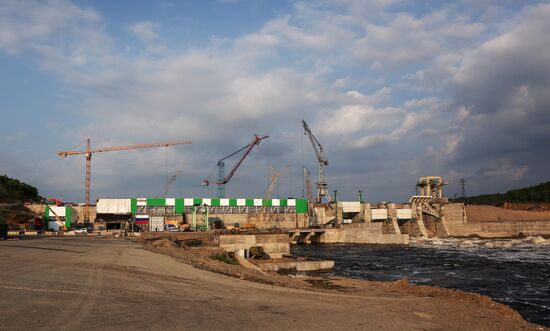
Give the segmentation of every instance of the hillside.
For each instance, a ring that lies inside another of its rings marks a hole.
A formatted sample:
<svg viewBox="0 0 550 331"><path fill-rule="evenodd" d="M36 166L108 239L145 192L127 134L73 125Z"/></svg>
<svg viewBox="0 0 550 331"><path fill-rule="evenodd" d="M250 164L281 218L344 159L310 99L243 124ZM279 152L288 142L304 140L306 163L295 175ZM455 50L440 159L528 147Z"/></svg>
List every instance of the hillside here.
<svg viewBox="0 0 550 331"><path fill-rule="evenodd" d="M38 189L35 187L15 179L2 175L4 176L0 176L0 203L13 203L34 202L38 202L42 200L42 197L38 193Z"/></svg>
<svg viewBox="0 0 550 331"><path fill-rule="evenodd" d="M43 198L38 193L37 188L16 179L10 178L4 175L0 177L0 224L7 224L10 229L19 229L23 227L23 224L35 218L37 216L22 204L26 202L40 202Z"/></svg>
<svg viewBox="0 0 550 331"><path fill-rule="evenodd" d="M455 202L463 202L467 204L484 205L502 206L505 202L510 203L550 203L550 181L548 181L534 186L511 190L504 193L488 194L469 197L456 199Z"/></svg>

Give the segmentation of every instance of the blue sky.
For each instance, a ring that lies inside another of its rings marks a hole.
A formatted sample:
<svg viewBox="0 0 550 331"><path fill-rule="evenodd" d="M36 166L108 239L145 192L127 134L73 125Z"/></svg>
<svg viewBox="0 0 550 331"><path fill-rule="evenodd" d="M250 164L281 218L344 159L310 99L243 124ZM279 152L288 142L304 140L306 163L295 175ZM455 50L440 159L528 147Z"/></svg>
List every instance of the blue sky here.
<svg viewBox="0 0 550 331"><path fill-rule="evenodd" d="M449 180L448 197L459 192L459 178L466 178L469 194L496 192L549 180L550 142L550 3L546 1L401 1L397 0L251 1L0 1L0 172L36 185L42 194L77 202L83 201L84 161L81 157L58 158L55 151L71 149L89 137L97 147L180 139L193 139L193 145L143 151L96 154L92 162L92 196L150 196L159 194L172 173L182 170L170 195L215 196L215 187L204 188L199 183L215 169L216 160L248 143L255 132L271 136L253 153L227 187L228 196L262 196L269 178L269 167L291 166L280 179L279 196L301 196L302 165L317 173L313 151L301 128L300 119L305 119L324 146L328 156L327 180L330 190L337 189L343 199L355 199L360 188L370 201L405 201L413 191L416 177L439 174Z"/></svg>

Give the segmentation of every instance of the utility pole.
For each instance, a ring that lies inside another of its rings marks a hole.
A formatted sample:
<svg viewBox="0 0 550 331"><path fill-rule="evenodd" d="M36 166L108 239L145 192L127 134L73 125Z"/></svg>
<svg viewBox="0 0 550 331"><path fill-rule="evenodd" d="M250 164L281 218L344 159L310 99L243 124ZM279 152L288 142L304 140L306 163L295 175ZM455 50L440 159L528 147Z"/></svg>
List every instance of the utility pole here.
<svg viewBox="0 0 550 331"><path fill-rule="evenodd" d="M461 188L462 198L465 198L466 194L465 196L465 184L466 180L463 178L460 179Z"/></svg>

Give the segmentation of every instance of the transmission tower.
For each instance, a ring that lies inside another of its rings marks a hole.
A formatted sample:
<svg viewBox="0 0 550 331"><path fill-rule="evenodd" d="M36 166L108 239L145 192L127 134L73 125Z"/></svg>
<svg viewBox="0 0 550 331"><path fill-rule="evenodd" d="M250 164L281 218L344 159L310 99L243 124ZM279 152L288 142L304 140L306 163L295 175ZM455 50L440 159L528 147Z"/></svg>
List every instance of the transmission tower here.
<svg viewBox="0 0 550 331"><path fill-rule="evenodd" d="M460 179L461 188L462 198L465 198L466 194L465 196L465 184L466 180L463 178Z"/></svg>

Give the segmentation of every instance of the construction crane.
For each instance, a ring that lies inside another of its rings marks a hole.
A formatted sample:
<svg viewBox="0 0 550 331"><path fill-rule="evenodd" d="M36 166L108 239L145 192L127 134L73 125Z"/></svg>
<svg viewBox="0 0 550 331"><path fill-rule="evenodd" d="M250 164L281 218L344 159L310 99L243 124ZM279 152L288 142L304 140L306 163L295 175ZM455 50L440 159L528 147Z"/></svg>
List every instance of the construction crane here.
<svg viewBox="0 0 550 331"><path fill-rule="evenodd" d="M165 185L163 189L163 191L161 195L164 199L166 197L172 184L176 181L178 175L179 176L181 174L181 170L179 170L172 174L172 175Z"/></svg>
<svg viewBox="0 0 550 331"><path fill-rule="evenodd" d="M269 186L268 187L264 193L264 198L266 201L271 199L272 197L273 192L277 183L278 179L282 173L290 166L286 165L282 170L278 171L272 167L270 167L272 174L272 175ZM262 205L262 209L261 214L265 214L266 206L267 205Z"/></svg>
<svg viewBox="0 0 550 331"><path fill-rule="evenodd" d="M305 131L305 135L308 135L316 155L318 162L319 167L319 171L317 183L317 188L316 203L321 203L322 197L326 198L330 205L331 198L328 192L327 185L325 181L324 171L324 167L328 165L328 160L322 146L313 134L304 120L302 120L303 127Z"/></svg>
<svg viewBox="0 0 550 331"><path fill-rule="evenodd" d="M225 184L228 183L244 160L249 154L252 150L254 146L258 146L261 141L269 137L270 136L258 136L256 133L253 140L249 144L230 154L219 160L217 164L218 170L218 181L211 181L208 179L203 180L202 185L204 186L208 186L211 184L218 184L218 198L225 198ZM241 152L244 151L243 155L241 157L225 177L225 160Z"/></svg>
<svg viewBox="0 0 550 331"><path fill-rule="evenodd" d="M84 218L87 223L89 220L90 192L91 170L91 160L94 153L108 152L128 150L151 148L162 147L166 147L185 144L191 144L192 142L188 140L183 140L145 144L137 144L124 146L120 146L91 149L91 140L89 137L86 141L86 151L61 151L57 152L58 156L65 157L72 155L85 155L85 166L86 170L85 189L85 199Z"/></svg>
<svg viewBox="0 0 550 331"><path fill-rule="evenodd" d="M311 190L312 189L311 184L311 177L310 172L307 168L303 167L305 189L306 191L305 197L307 198L308 202L310 202L312 201L312 197Z"/></svg>
<svg viewBox="0 0 550 331"><path fill-rule="evenodd" d="M287 164L284 168L279 171L272 167L270 168L272 175L268 187L264 193L264 197L263 201L268 201L272 198L273 192L277 183L279 178L282 174L289 166ZM263 202L259 212L259 219L260 223L265 221L265 216L267 208L267 204ZM244 225L244 229L248 229L255 228L253 224L248 223Z"/></svg>

